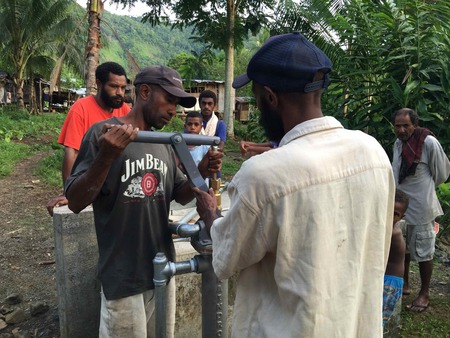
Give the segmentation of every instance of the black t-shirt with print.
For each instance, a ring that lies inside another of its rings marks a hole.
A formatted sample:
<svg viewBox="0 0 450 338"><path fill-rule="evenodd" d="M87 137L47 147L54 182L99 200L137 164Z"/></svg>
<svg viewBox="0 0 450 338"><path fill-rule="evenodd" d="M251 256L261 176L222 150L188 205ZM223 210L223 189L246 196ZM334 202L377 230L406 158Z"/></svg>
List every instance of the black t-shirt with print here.
<svg viewBox="0 0 450 338"><path fill-rule="evenodd" d="M186 178L177 167L173 149L168 145L133 142L127 146L121 157L114 161L99 195L93 202L94 215L99 251L98 274L105 296L109 300L130 296L154 288L153 279L153 259L157 252L164 252L168 259L174 261L175 257L171 233L168 228L168 218L173 192L185 182ZM104 123L121 124L115 117L92 126L83 139L81 147L71 175L66 184L66 190L74 180L89 168L98 151L98 135Z"/></svg>

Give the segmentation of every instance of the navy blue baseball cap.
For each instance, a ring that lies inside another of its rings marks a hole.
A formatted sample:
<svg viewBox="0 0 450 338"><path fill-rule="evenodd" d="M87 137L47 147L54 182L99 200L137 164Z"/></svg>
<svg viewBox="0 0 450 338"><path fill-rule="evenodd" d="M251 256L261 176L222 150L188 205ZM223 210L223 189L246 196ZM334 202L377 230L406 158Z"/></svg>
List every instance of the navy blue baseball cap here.
<svg viewBox="0 0 450 338"><path fill-rule="evenodd" d="M241 75L234 79L232 86L236 89L240 88L252 81L281 92L310 92L327 87L329 83L328 73L331 72L332 63L326 55L316 46L298 32L291 33L273 36L269 38L255 54L251 59L247 68L247 73ZM321 70L325 75L323 80L313 82L314 75Z"/></svg>

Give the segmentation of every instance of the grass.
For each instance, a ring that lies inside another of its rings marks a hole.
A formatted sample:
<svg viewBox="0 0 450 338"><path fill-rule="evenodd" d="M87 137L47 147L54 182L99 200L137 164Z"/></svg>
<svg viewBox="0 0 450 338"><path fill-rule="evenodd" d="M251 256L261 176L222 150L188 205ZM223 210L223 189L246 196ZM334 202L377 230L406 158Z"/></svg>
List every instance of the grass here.
<svg viewBox="0 0 450 338"><path fill-rule="evenodd" d="M435 259L430 296L430 307L425 311L421 313L415 313L410 311L402 310L401 317L401 336L405 338L421 337L446 338L450 337L450 322L449 318L450 312L450 296L448 292L448 287L450 280L450 272L449 267L443 264L439 264L437 259ZM417 295L420 284L420 277L417 263L411 263L410 279L413 290L411 294L402 300L402 308L404 309L406 305L411 303Z"/></svg>
<svg viewBox="0 0 450 338"><path fill-rule="evenodd" d="M19 143L0 141L0 151L1 155L0 160L0 177L4 177L10 174L14 168L15 164L24 158L30 156L32 153L32 149L28 146L24 144Z"/></svg>
<svg viewBox="0 0 450 338"><path fill-rule="evenodd" d="M43 158L38 164L36 171L38 175L44 183L53 186L62 186L62 181L61 168L64 155L64 150L62 146L60 146L51 154L47 157Z"/></svg>
<svg viewBox="0 0 450 338"><path fill-rule="evenodd" d="M221 173L224 180L226 181L230 181L234 175L239 169L244 159L240 156L239 141L231 139L227 139L224 150L225 155L223 158L222 169Z"/></svg>
<svg viewBox="0 0 450 338"><path fill-rule="evenodd" d="M432 295L430 299L433 309L428 309L421 313L413 313L409 311L403 311L401 316L402 330L402 337L409 338L423 337L426 338L430 337L437 338L446 338L450 337L450 324L449 320L450 302L450 298L447 294L445 297L441 296L434 296Z"/></svg>
<svg viewBox="0 0 450 338"><path fill-rule="evenodd" d="M56 142L60 129L66 115L57 113L37 115L29 115L26 111L22 111L12 106L0 107L0 150L2 155L0 159L0 178L9 175L17 163L36 152L43 151L49 151L60 148ZM46 182L48 177L46 173L42 178Z"/></svg>

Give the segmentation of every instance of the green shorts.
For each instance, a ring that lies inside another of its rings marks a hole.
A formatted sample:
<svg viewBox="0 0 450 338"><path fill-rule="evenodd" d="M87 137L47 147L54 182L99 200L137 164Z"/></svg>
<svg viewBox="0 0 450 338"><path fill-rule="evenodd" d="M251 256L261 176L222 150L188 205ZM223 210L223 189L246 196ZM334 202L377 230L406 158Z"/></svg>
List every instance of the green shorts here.
<svg viewBox="0 0 450 338"><path fill-rule="evenodd" d="M407 253L409 253L412 261L423 262L432 260L435 250L435 240L436 236L434 228L434 220L429 223L420 225L415 225L407 224L406 235Z"/></svg>

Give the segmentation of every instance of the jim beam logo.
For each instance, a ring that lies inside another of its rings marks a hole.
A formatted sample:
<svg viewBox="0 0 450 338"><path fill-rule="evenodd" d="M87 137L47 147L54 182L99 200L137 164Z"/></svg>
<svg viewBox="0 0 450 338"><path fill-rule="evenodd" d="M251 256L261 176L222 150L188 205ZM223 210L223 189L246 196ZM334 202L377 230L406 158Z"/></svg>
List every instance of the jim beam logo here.
<svg viewBox="0 0 450 338"><path fill-rule="evenodd" d="M164 162L150 154L146 154L146 156L138 160L133 161L127 160L125 162L125 172L121 177L122 182L130 181L130 182L123 195L130 198L138 198L142 199L146 197L151 197L156 198L164 195L163 176L164 178L168 170L167 166Z"/></svg>

